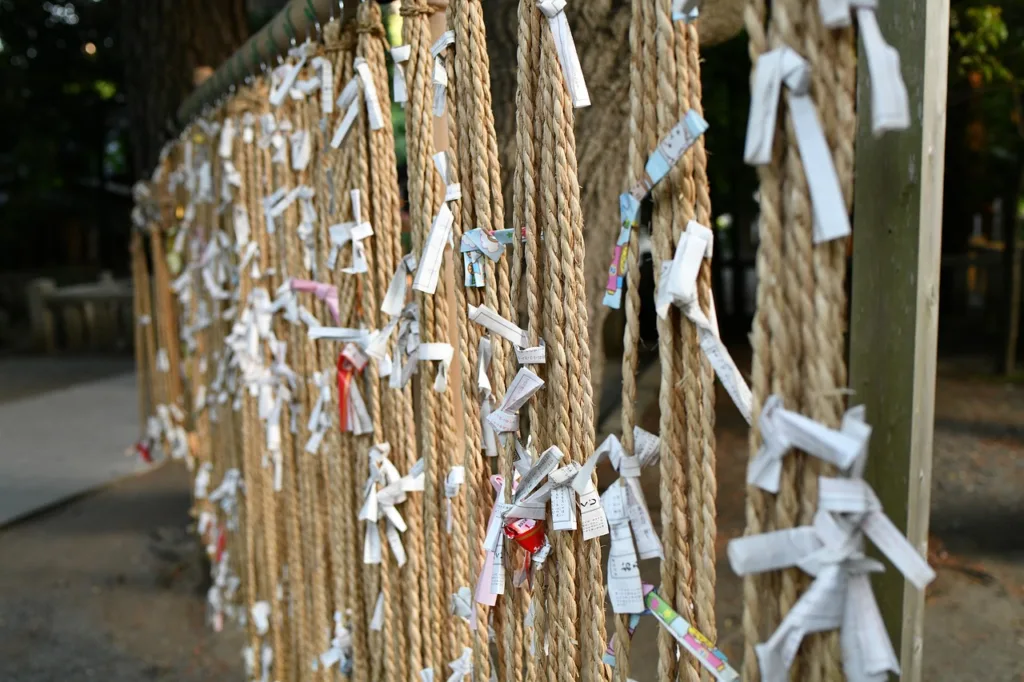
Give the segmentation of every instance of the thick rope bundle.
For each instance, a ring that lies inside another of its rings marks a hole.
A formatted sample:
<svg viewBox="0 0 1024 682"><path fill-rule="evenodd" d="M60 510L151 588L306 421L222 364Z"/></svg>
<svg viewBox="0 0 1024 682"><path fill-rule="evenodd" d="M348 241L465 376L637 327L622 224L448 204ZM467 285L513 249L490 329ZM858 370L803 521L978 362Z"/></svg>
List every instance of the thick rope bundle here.
<svg viewBox="0 0 1024 682"><path fill-rule="evenodd" d="M443 504L446 457L456 449L452 398L453 386L440 393L433 390L429 363L420 366L417 402L419 415L420 451L424 459L425 489L423 498L426 575L425 603L423 607L424 667L433 669L435 675L439 675L453 658L447 635L453 626L443 588L446 584L441 553L444 529ZM403 0L401 7L404 39L412 52L404 68L409 89L406 113L408 183L409 208L414 252L421 255L434 218L438 213L444 198L444 188L432 158L435 152L432 86L433 60L430 50L432 44L431 17L437 10L424 0ZM457 314L448 305L448 282L443 265L435 294L417 294L421 343L450 343L455 347L459 340L450 338L450 315ZM449 252L444 258L454 258Z"/></svg>
<svg viewBox="0 0 1024 682"><path fill-rule="evenodd" d="M550 28L540 18L540 10L531 3L522 3L520 14L520 69L534 61L532 50L537 49L536 86L528 78L520 78L517 98L521 107L526 106L524 99L531 91L535 125L516 138L530 137L534 151L540 149L536 166L530 163L526 146L517 165L517 185L521 193L536 167L537 214L536 231L525 236L544 252L542 269L538 268L538 294L543 297L543 313L538 330L547 347L546 382L541 401L545 406L530 414L537 416L546 440L537 447L558 446L571 462L583 462L594 450L593 390L590 379L589 350L585 284L582 269L585 251L573 128L574 112ZM603 679L607 672L600 659L604 648L604 590L598 541L583 541L574 533L560 532L552 534L553 558L544 568L547 603L542 607L548 643L555 661L547 668L558 679Z"/></svg>
<svg viewBox="0 0 1024 682"><path fill-rule="evenodd" d="M755 418L769 394L781 395L787 408L797 410L830 427L838 427L843 414L846 377L844 346L846 239L837 239L814 246L811 200L791 118L783 104L770 165L759 166L761 215L757 265L759 288L753 335L753 413L756 423L751 435L751 457L761 445ZM769 17L763 2L756 0L747 7L745 18L752 62L770 49L787 46L807 60L811 70L811 91L831 152L848 210L851 204L853 183L853 145L856 123L854 108L856 61L852 29L830 31L822 25L816 1L792 0L774 3ZM817 508L817 477L825 471L817 459L798 454L785 459L779 494L775 501L754 486L747 489L747 535L810 523ZM745 577L743 626L745 639L743 679L761 679L753 646L766 638L796 602L807 579L795 568L776 576ZM807 680L837 679L842 675L836 633L809 636L794 664L794 675Z"/></svg>

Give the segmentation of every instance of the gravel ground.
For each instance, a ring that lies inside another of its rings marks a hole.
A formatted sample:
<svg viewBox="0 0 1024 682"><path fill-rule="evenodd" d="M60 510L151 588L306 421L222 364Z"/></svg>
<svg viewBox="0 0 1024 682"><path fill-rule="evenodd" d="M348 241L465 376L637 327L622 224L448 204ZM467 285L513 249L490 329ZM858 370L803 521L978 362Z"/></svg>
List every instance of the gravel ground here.
<svg viewBox="0 0 1024 682"><path fill-rule="evenodd" d="M185 535L189 498L186 474L170 464L0 532L0 681L43 682L72 680L196 682L242 680L241 637L234 632L213 633L207 628L199 554ZM928 592L924 680L1024 682L1024 436L1024 389L963 378L942 378L939 387L933 497L933 553L939 576ZM719 632L722 648L735 659L742 644L737 621L741 610L739 584L723 559L725 542L742 532L746 432L738 416L725 407L718 423L720 553L718 591ZM642 682L655 679L656 649L653 624L646 618L634 639L632 677ZM656 401L641 406L641 424L654 431L658 421ZM644 579L657 583L657 562L643 562ZM657 365L641 381L641 390L656 384ZM618 428L615 416L605 426ZM657 493L647 498L656 507ZM657 489L657 479L644 482Z"/></svg>

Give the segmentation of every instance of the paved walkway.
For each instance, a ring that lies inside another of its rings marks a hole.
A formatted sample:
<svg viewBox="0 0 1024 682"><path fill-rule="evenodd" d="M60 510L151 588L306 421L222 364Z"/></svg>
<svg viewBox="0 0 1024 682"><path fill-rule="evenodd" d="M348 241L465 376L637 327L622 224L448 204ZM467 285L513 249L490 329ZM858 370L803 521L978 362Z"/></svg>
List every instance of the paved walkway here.
<svg viewBox="0 0 1024 682"><path fill-rule="evenodd" d="M144 468L137 458L124 456L124 450L139 437L135 375L122 371L130 365L120 360L9 360L0 361L0 526ZM92 381L96 376L113 374L107 378Z"/></svg>

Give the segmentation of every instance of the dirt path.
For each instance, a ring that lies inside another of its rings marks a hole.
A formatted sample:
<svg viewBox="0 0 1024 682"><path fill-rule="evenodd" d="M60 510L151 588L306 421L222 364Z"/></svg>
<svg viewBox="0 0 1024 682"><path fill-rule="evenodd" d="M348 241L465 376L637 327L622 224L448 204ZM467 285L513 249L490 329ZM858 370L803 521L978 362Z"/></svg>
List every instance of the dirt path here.
<svg viewBox="0 0 1024 682"><path fill-rule="evenodd" d="M197 682L242 681L241 638L234 633L213 634L205 624L205 598L198 551L187 535L189 486L184 469L170 464L0 532L0 680L15 682L45 682L91 680L106 682Z"/></svg>

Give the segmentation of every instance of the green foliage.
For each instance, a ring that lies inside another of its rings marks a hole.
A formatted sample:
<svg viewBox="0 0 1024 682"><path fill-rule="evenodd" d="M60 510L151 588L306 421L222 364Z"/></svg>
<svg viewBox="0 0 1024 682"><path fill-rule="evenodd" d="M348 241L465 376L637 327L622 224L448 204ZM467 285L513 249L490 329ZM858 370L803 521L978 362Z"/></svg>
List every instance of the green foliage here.
<svg viewBox="0 0 1024 682"><path fill-rule="evenodd" d="M1005 62L1008 56L1005 50L1009 36L1009 31L1003 17L1002 7L990 5L968 7L960 11L953 7L950 20L951 54L958 77L968 78L975 73L985 85L997 82L1010 82L1019 79L1020 75L1013 72Z"/></svg>

